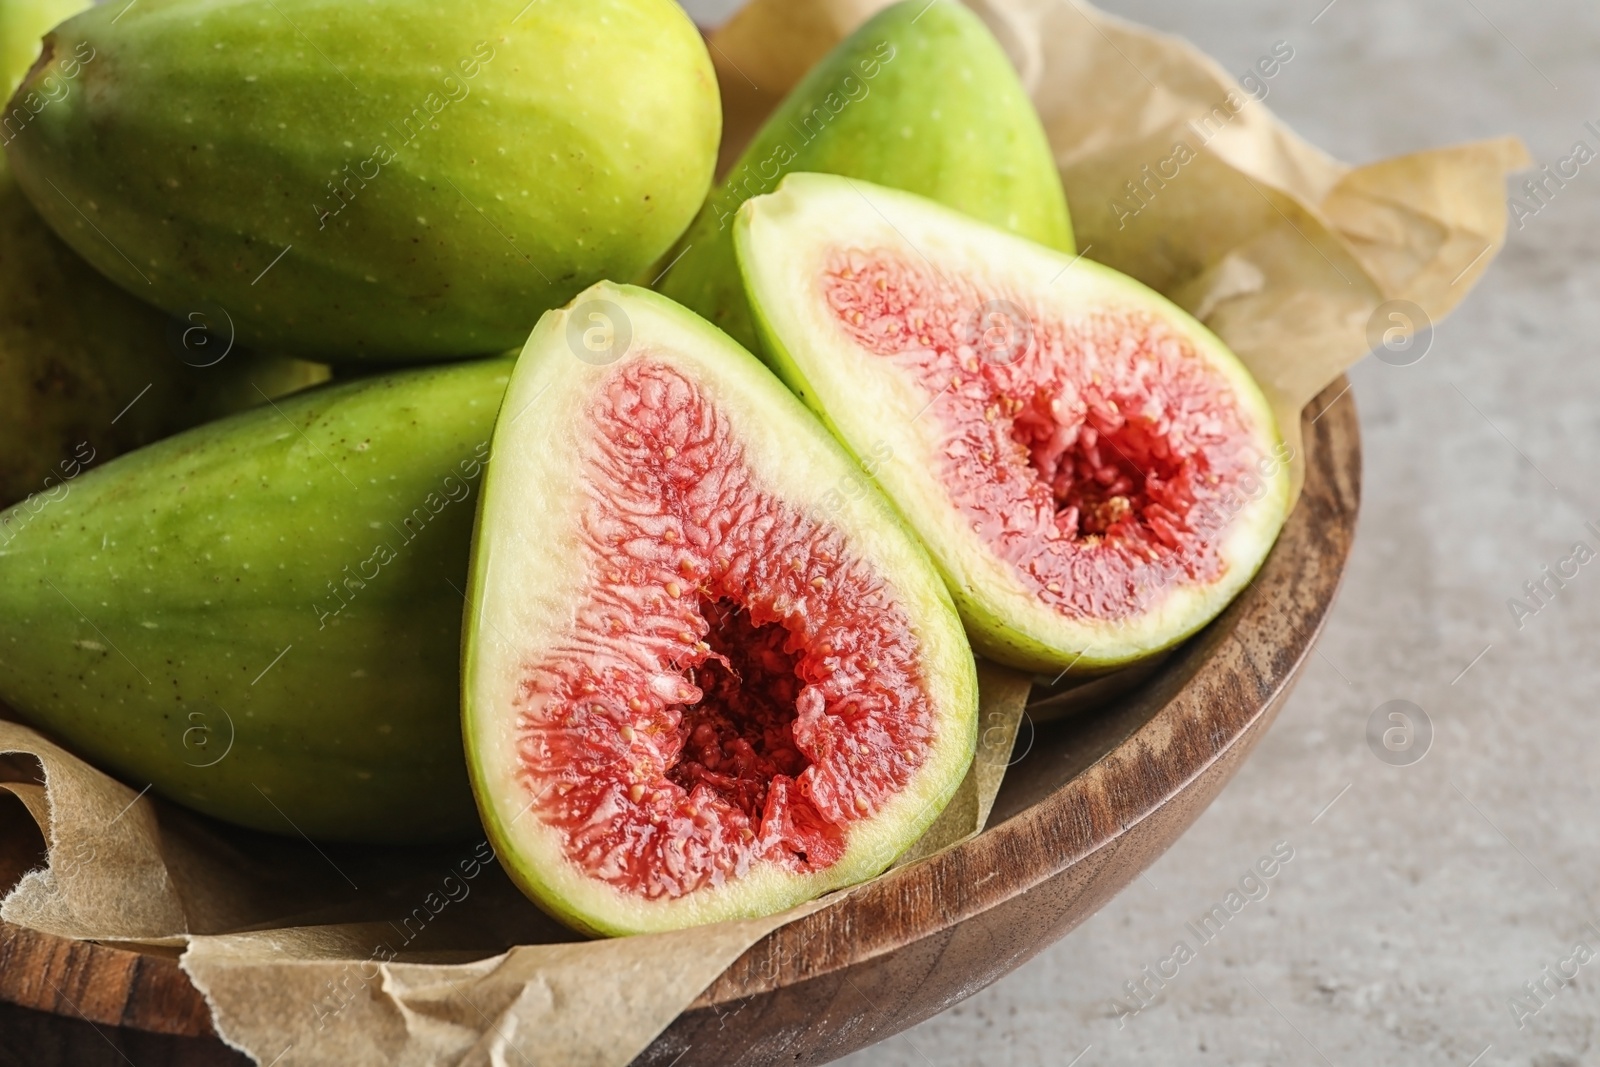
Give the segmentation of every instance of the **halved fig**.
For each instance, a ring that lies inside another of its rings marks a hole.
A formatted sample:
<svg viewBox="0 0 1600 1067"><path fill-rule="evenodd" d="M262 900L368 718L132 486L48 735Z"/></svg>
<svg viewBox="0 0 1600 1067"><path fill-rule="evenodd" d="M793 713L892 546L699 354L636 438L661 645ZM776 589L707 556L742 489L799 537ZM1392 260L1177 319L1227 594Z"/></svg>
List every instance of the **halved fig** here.
<svg viewBox="0 0 1600 1067"><path fill-rule="evenodd" d="M780 910L879 873L922 834L960 783L976 748L976 668L954 606L927 554L879 493L829 494L859 480L848 454L760 362L694 313L643 289L601 283L540 320L517 365L497 424L475 539L464 647L464 737L481 816L507 871L537 904L579 930L609 935L660 930Z"/></svg>
<svg viewBox="0 0 1600 1067"><path fill-rule="evenodd" d="M976 649L1001 663L1037 670L1101 671L1143 659L1182 640L1212 619L1253 578L1287 515L1289 455L1262 392L1236 357L1200 323L1145 286L1104 266L1038 246L913 195L835 176L796 173L774 193L747 201L736 224L737 252L768 363L856 455L880 457L874 477L922 538L947 579Z"/></svg>

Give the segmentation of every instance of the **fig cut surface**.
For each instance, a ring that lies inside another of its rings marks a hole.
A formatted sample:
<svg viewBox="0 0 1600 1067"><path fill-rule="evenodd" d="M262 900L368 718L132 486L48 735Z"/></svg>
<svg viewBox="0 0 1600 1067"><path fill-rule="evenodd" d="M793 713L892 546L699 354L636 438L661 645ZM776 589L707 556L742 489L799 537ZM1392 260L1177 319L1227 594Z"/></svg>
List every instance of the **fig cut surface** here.
<svg viewBox="0 0 1600 1067"><path fill-rule="evenodd" d="M1088 673L1135 663L1180 641L1213 619L1256 573L1286 517L1289 455L1261 391L1240 362L1209 330L1160 295L1107 267L1033 244L913 195L834 176L801 173L743 207L734 236L768 363L856 455L889 456L874 472L878 483L921 536L948 581L976 649L995 660L1026 669Z"/></svg>
<svg viewBox="0 0 1600 1067"><path fill-rule="evenodd" d="M537 904L581 931L604 934L644 932L778 911L880 872L925 830L960 782L973 755L976 729L976 671L956 611L923 549L877 492L834 501L827 491L853 477L849 456L756 359L694 314L646 290L601 284L542 320L519 361L497 428L475 542L464 664L464 731L480 813L508 871Z"/></svg>

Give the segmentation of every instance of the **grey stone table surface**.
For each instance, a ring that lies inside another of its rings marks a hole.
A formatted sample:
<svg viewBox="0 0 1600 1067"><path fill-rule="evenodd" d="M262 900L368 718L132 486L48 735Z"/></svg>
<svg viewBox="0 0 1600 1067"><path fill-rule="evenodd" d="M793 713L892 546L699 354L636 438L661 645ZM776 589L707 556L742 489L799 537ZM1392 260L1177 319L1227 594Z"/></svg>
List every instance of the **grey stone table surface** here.
<svg viewBox="0 0 1600 1067"><path fill-rule="evenodd" d="M1600 886L1600 700L1600 561L1583 564L1600 542L1600 158L1514 227L1506 250L1465 304L1436 330L1426 358L1401 368L1368 359L1351 373L1365 436L1365 492L1360 529L1341 597L1297 690L1255 755L1186 836L1098 915L1011 975L940 1016L843 1061L850 1065L1331 1065L1476 1067L1600 1065ZM1509 131L1522 136L1541 165L1569 157L1579 139L1600 150L1600 66L1600 5L1588 0L1238 0L1224 5L1173 0L1107 0L1110 11L1187 37L1238 72L1283 40L1295 57L1272 82L1267 104L1315 143L1351 163ZM1188 928L1280 842L1294 858L1135 1015L1126 984L1161 966ZM1409 767L1380 762L1365 739L1374 710L1396 698L1415 702L1433 725L1431 751ZM1535 613L1523 585L1564 564L1570 575Z"/></svg>

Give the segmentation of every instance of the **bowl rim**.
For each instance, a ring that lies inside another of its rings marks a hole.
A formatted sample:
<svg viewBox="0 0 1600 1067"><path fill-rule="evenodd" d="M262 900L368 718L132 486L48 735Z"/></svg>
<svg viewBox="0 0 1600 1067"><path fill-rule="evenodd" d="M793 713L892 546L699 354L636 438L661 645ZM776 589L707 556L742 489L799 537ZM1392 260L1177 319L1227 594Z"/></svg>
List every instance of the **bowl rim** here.
<svg viewBox="0 0 1600 1067"><path fill-rule="evenodd" d="M888 1026L863 1031L857 1048L902 1030L992 982L1064 935L1143 871L1197 818L1245 759L1287 697L1334 603L1354 535L1360 497L1361 436L1353 400L1339 405L1349 383L1341 376L1306 407L1301 419L1306 459L1305 490L1260 572L1218 620L1179 649L1127 699L1146 712L1106 726L1093 749L1035 802L1007 813L1003 799L985 832L840 895L828 905L778 928L752 946L702 992L636 1062L656 1062L659 1053L693 1047L692 1036L722 1029L731 1004L744 1008L790 993L809 996L880 970L913 946L945 945L989 915L1046 908L1040 934L971 969L979 975L954 993L931 988L919 1003L903 1004ZM218 1041L205 999L180 967L177 950L69 940L0 921L0 1002L122 1030Z"/></svg>

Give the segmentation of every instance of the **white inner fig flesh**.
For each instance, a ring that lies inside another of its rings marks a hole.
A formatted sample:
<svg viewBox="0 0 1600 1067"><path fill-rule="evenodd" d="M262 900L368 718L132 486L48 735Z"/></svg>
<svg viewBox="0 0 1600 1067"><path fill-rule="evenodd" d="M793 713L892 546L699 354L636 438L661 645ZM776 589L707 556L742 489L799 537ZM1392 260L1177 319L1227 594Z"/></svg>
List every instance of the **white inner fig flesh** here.
<svg viewBox="0 0 1600 1067"><path fill-rule="evenodd" d="M1261 391L1223 344L1179 309L1129 278L995 231L917 197L846 179L807 174L789 177L777 193L748 202L737 226L738 251L772 363L858 455L891 454L876 476L942 566L980 650L1004 662L1037 669L1096 668L1130 662L1176 642L1212 619L1257 570L1285 517L1289 460Z"/></svg>
<svg viewBox="0 0 1600 1067"><path fill-rule="evenodd" d="M972 749L972 668L954 612L931 566L882 502L830 511L817 505L816 477L847 478L848 458L750 355L661 297L605 286L613 307L625 308L633 341L624 358L599 368L572 358L562 323L542 324L524 353L504 408L479 527L467 661L466 727L479 799L492 833L509 845L509 870L547 909L585 929L612 934L771 911L877 872L917 837L961 778Z"/></svg>

